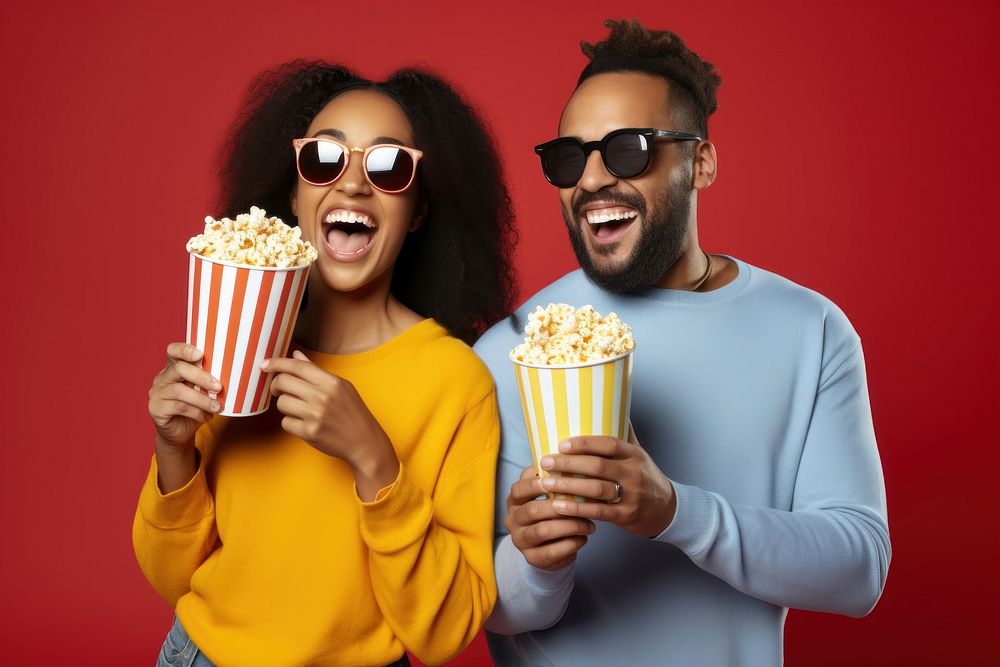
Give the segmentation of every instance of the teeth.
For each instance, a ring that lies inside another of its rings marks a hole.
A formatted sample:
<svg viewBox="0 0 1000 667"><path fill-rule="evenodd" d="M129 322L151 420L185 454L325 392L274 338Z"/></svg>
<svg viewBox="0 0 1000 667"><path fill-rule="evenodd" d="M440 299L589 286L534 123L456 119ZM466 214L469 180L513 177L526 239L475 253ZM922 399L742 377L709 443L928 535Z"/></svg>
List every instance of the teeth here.
<svg viewBox="0 0 1000 667"><path fill-rule="evenodd" d="M599 224L615 220L629 219L638 216L637 211L630 211L610 213L603 213L596 211L588 211L586 214L588 224Z"/></svg>
<svg viewBox="0 0 1000 667"><path fill-rule="evenodd" d="M370 228L375 227L368 215L352 211L340 210L335 210L328 214L324 220L325 223L331 223L338 222L354 224L361 224Z"/></svg>

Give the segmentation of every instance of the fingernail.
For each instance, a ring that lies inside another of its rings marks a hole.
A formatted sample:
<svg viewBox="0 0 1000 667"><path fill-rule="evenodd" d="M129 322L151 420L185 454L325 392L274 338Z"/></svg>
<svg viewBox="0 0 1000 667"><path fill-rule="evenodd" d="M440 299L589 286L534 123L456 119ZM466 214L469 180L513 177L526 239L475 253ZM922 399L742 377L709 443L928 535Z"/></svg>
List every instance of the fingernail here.
<svg viewBox="0 0 1000 667"><path fill-rule="evenodd" d="M545 456L540 460L540 464L543 469L551 469L554 465L554 458L550 456Z"/></svg>
<svg viewBox="0 0 1000 667"><path fill-rule="evenodd" d="M221 406L219 402L217 401L212 401L211 406L212 411L219 411L219 410Z"/></svg>
<svg viewBox="0 0 1000 667"><path fill-rule="evenodd" d="M566 452L570 451L571 447L571 441L565 440L559 443L558 447L561 452Z"/></svg>
<svg viewBox="0 0 1000 667"><path fill-rule="evenodd" d="M211 388L217 391L221 390L222 386L220 381L213 379L211 383Z"/></svg>
<svg viewBox="0 0 1000 667"><path fill-rule="evenodd" d="M260 367L261 370L267 370L267 369L269 365L269 360L265 359L265 360L261 362Z"/></svg>
<svg viewBox="0 0 1000 667"><path fill-rule="evenodd" d="M541 480L542 487L545 489L551 489L555 488L556 483L555 478L547 477Z"/></svg>
<svg viewBox="0 0 1000 667"><path fill-rule="evenodd" d="M567 509L567 503L562 500L554 500L553 505L554 509L558 511L562 511Z"/></svg>

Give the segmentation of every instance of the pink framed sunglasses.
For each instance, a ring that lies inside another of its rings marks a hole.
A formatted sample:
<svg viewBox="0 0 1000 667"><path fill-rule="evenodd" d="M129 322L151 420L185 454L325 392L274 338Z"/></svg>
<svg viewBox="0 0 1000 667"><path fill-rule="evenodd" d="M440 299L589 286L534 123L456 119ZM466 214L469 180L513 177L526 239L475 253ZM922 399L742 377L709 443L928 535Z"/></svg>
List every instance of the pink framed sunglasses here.
<svg viewBox="0 0 1000 667"><path fill-rule="evenodd" d="M363 149L359 147L350 147L338 141L324 137L294 139L292 143L295 150L298 174L307 183L318 186L325 186L333 183L345 173L352 152L362 152L365 178L371 186L384 193L393 194L403 192L412 184L415 177L417 163L424 154L420 150L394 144L376 144Z"/></svg>

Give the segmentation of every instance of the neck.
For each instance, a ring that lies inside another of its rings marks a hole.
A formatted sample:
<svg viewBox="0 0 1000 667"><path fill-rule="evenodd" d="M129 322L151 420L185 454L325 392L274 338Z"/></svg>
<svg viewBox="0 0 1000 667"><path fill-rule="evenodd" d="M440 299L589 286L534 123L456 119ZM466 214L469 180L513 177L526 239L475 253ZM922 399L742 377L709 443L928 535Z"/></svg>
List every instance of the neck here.
<svg viewBox="0 0 1000 667"><path fill-rule="evenodd" d="M307 348L329 354L352 354L372 349L386 342L411 326L421 318L397 301L390 293L388 280L380 285L368 285L350 292L339 292L328 287L316 272L316 280L310 280L307 308L298 316L294 338Z"/></svg>
<svg viewBox="0 0 1000 667"><path fill-rule="evenodd" d="M697 230L695 202L692 202L692 208L683 250L680 256L667 271L657 284L656 287L663 289L690 290L706 275L706 255L700 247Z"/></svg>

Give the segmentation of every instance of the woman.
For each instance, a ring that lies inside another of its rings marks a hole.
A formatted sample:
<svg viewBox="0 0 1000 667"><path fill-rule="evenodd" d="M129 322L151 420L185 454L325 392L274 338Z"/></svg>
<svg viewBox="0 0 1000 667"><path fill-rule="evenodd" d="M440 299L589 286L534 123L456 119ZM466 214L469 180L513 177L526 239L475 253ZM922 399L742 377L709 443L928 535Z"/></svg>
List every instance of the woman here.
<svg viewBox="0 0 1000 667"><path fill-rule="evenodd" d="M321 255L310 272L306 299L295 328L292 358L265 360L274 399L270 412L252 418L211 418L219 406L207 394L221 386L200 368L201 352L180 342L167 346L167 362L150 389L149 411L157 430L155 458L139 500L132 536L140 566L156 590L177 609L175 623L161 651L160 664L286 665L313 664L360 665L406 664L405 649L428 663L442 663L462 650L481 628L495 601L491 546L494 470L499 436L495 394L489 373L466 344L510 309L514 291L510 254L514 238L509 200L492 143L473 112L444 81L407 69L376 85L340 67L297 61L263 74L253 83L222 156L223 209L232 216L256 205L298 227Z"/></svg>

